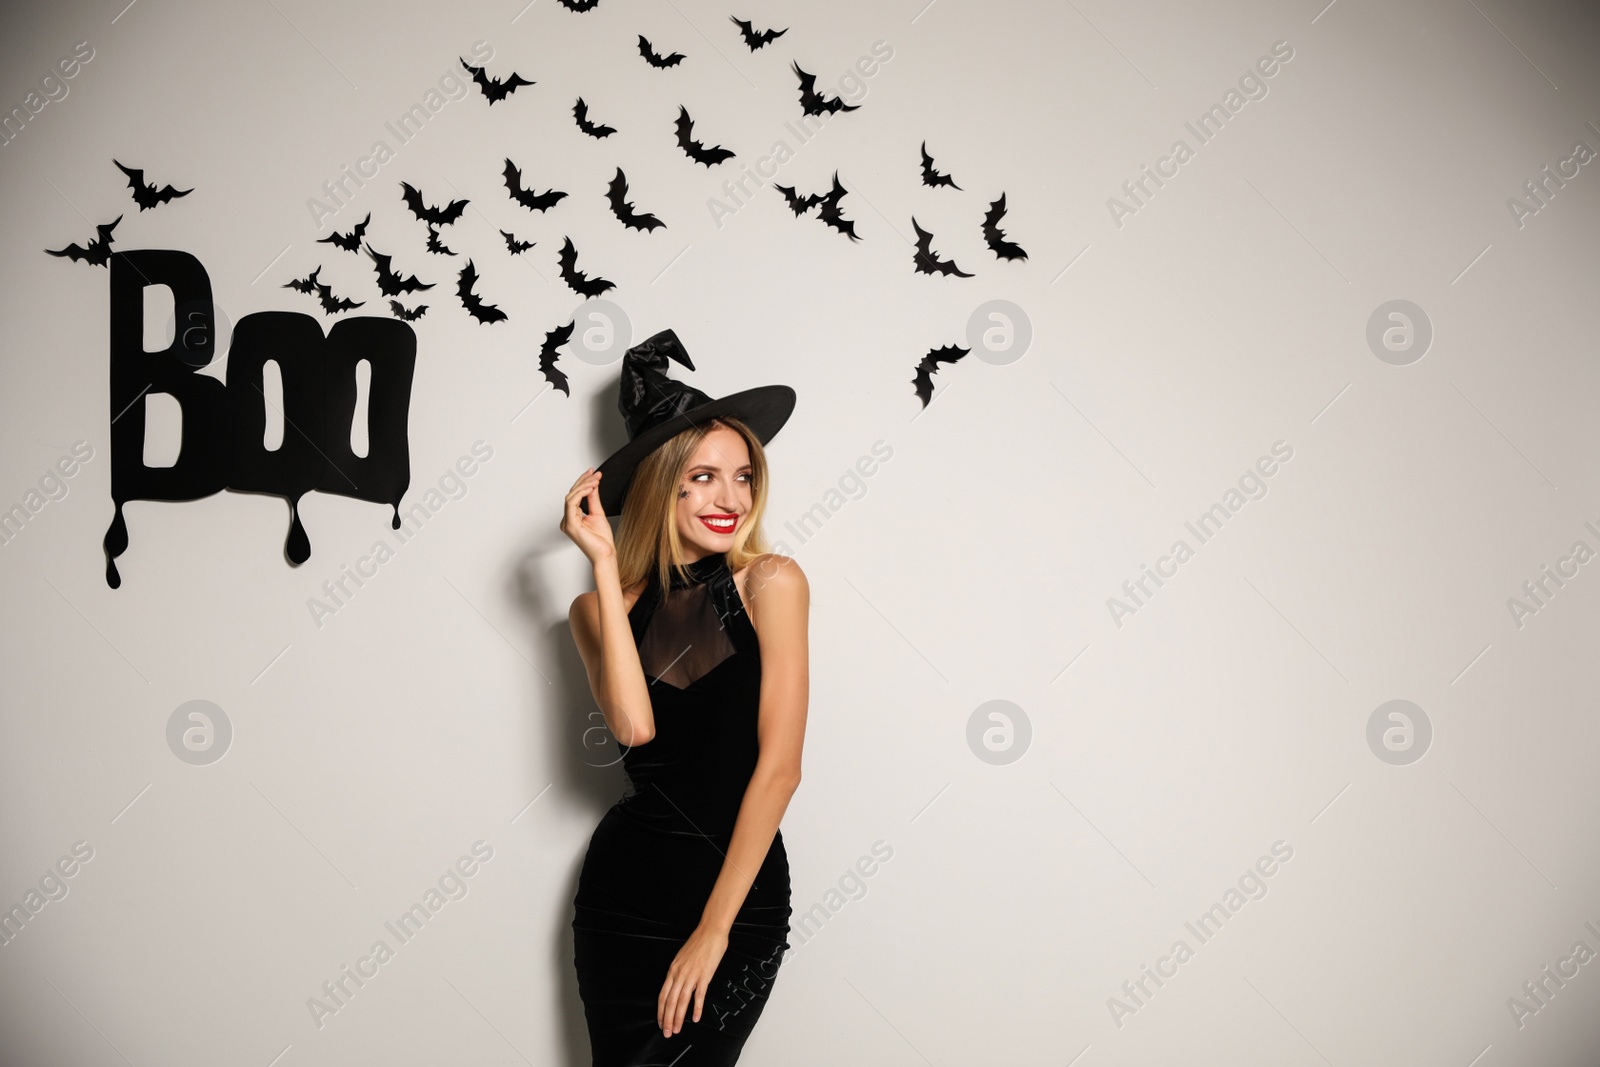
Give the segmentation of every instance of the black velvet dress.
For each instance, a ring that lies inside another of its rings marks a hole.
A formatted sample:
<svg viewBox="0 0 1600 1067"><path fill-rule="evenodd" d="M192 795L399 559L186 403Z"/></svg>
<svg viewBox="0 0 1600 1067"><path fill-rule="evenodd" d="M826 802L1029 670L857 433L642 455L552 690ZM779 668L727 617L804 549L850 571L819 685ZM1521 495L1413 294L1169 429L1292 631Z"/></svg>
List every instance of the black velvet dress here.
<svg viewBox="0 0 1600 1067"><path fill-rule="evenodd" d="M714 974L699 1023L694 1022L692 1000L680 1031L666 1038L657 1024L657 1002L675 955L695 929L721 870L745 790L758 756L757 722L761 671L758 642L723 553L714 553L691 564L688 584L676 577L665 598L652 580L628 616L648 684L657 732L648 743L621 749L630 789L602 818L588 845L574 901L575 965L596 1067L734 1065L766 1002L787 943L791 911L789 867L780 829L777 833L729 932L729 945Z"/></svg>

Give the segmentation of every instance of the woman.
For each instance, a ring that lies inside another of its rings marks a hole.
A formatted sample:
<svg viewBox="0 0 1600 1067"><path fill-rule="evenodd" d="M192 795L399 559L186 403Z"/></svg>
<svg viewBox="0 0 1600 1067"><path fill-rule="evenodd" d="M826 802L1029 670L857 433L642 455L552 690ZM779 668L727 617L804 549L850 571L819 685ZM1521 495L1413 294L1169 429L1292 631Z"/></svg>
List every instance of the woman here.
<svg viewBox="0 0 1600 1067"><path fill-rule="evenodd" d="M653 336L624 355L620 405L631 436L628 445L578 479L567 495L562 529L590 559L596 588L575 598L569 617L593 696L621 750L631 789L603 817L589 842L574 901L574 960L596 1065L733 1065L764 1007L784 950L791 910L788 861L778 824L798 784L808 696L808 584L794 560L767 553L760 525L768 493L764 446L790 416L796 396L787 386L765 386L715 400L665 375L668 359L694 368L671 330ZM607 515L619 513L621 521L614 541Z"/></svg>

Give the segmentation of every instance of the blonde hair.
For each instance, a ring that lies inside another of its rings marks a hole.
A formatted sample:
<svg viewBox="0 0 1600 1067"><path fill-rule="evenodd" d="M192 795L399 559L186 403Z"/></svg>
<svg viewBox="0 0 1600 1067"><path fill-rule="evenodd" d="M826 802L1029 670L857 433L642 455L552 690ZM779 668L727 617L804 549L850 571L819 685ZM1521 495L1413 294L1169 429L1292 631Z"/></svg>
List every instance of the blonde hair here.
<svg viewBox="0 0 1600 1067"><path fill-rule="evenodd" d="M770 551L761 528L767 497L768 467L763 447L753 431L739 417L722 416L679 433L652 451L638 464L626 493L622 513L615 537L620 585L625 589L653 575L664 592L674 570L687 579L683 544L675 521L680 480L696 450L712 429L725 426L742 436L749 451L752 485L751 508L735 533L727 558L730 571L737 571L754 558Z"/></svg>

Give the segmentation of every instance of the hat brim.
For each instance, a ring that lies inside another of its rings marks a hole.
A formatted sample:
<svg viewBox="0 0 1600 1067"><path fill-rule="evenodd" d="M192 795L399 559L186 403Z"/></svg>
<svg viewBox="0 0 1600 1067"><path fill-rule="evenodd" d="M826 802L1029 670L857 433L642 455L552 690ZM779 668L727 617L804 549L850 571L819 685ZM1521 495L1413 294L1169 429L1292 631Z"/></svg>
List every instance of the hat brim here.
<svg viewBox="0 0 1600 1067"><path fill-rule="evenodd" d="M599 493L603 511L608 516L620 516L625 497L637 464L656 448L681 432L721 416L737 416L748 426L763 445L767 444L788 420L796 404L797 394L793 388L783 385L768 385L733 393L688 410L669 420L644 432L617 450L597 468L602 475Z"/></svg>

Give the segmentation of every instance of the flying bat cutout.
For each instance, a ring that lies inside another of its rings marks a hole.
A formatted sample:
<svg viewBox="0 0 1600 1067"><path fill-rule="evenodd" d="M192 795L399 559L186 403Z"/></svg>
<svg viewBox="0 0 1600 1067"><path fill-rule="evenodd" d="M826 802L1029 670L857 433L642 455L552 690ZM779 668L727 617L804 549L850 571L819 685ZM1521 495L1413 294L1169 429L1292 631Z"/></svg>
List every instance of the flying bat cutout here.
<svg viewBox="0 0 1600 1067"><path fill-rule="evenodd" d="M595 8L600 0L559 0L562 6L573 12L581 13L589 11Z"/></svg>
<svg viewBox="0 0 1600 1067"><path fill-rule="evenodd" d="M337 247L353 253L359 253L360 248L364 234L371 220L370 211L364 220L355 226L349 234L342 234L336 231L326 237L318 239L318 243L329 243Z"/></svg>
<svg viewBox="0 0 1600 1067"><path fill-rule="evenodd" d="M787 204L797 217L818 204L823 198L819 195L814 194L803 197L799 196L793 186L773 185L784 197Z"/></svg>
<svg viewBox="0 0 1600 1067"><path fill-rule="evenodd" d="M433 223L428 223L428 239L426 249L431 253L453 256L458 255L440 242L440 233Z"/></svg>
<svg viewBox="0 0 1600 1067"><path fill-rule="evenodd" d="M960 190L960 188L949 174L937 171L934 167L934 160L928 152L924 141L921 148L922 183L931 187L946 186Z"/></svg>
<svg viewBox="0 0 1600 1067"><path fill-rule="evenodd" d="M663 56L654 51L653 47L646 37L641 34L638 38L638 45L640 53L652 67L660 69L672 67L680 63L685 57L682 53L674 52L669 55Z"/></svg>
<svg viewBox="0 0 1600 1067"><path fill-rule="evenodd" d="M664 228L665 224L653 214L636 212L632 204L626 200L628 185L623 170L619 167L608 187L608 198L611 208L617 219L630 228L651 231L656 228Z"/></svg>
<svg viewBox="0 0 1600 1067"><path fill-rule="evenodd" d="M391 299L389 302L391 310L396 317L404 321L413 321L420 318L427 310L427 305L420 305L414 310L408 310L399 301Z"/></svg>
<svg viewBox="0 0 1600 1067"><path fill-rule="evenodd" d="M461 64L471 75L473 80L480 88L491 106L496 102L503 100L518 88L524 86L530 86L537 83L522 78L519 74L513 72L510 77L504 80L488 76L484 67L472 67L462 58Z"/></svg>
<svg viewBox="0 0 1600 1067"><path fill-rule="evenodd" d="M678 145L692 161L703 164L708 167L734 157L735 153L718 145L707 149L702 142L692 139L693 120L684 106L680 105L680 110L676 123L677 141Z"/></svg>
<svg viewBox="0 0 1600 1067"><path fill-rule="evenodd" d="M840 211L840 201L846 192L839 179L837 171L834 171L830 193L818 198L819 211L818 216L827 225L846 235L853 241L861 239L855 233L853 221L844 219Z"/></svg>
<svg viewBox="0 0 1600 1067"><path fill-rule="evenodd" d="M443 209L430 207L423 203L421 191L402 181L403 200L418 220L438 225L451 224L460 218L469 201L464 199L452 201Z"/></svg>
<svg viewBox="0 0 1600 1067"><path fill-rule="evenodd" d="M740 29L744 42L752 53L769 43L773 40L787 32L787 28L779 30L769 29L755 32L752 22L740 19L734 16L729 17Z"/></svg>
<svg viewBox="0 0 1600 1067"><path fill-rule="evenodd" d="M316 295L325 314L332 314L362 306L364 302L355 302L348 299L335 297L330 286L317 278L322 268L320 265L305 278L292 280L282 286L299 292Z"/></svg>
<svg viewBox="0 0 1600 1067"><path fill-rule="evenodd" d="M854 229L854 222L843 217L840 208L840 201L847 191L840 182L837 171L834 171L831 190L826 194L813 194L803 197L798 195L793 187L778 185L774 186L784 197L787 204L797 217L813 207L820 207L818 217L829 226L846 235L852 240L860 240Z"/></svg>
<svg viewBox="0 0 1600 1067"><path fill-rule="evenodd" d="M597 276L591 280L585 273L576 270L577 252L570 237L566 237L559 256L560 277L576 292L585 297L596 296L614 287L614 282Z"/></svg>
<svg viewBox="0 0 1600 1067"><path fill-rule="evenodd" d="M210 279L200 261L187 252L160 248L112 253L109 266L109 439L110 491L116 510L103 539L106 583L115 590L123 583L116 562L130 547L125 505L129 500L193 501L225 490L278 497L285 501L288 521L282 555L293 566L306 562L312 551L299 506L305 493L318 491L392 507L391 528L402 528L398 506L410 486L409 409L417 341L411 325L385 316L353 316L333 322L325 333L314 315L279 310L246 314L235 323L222 374L211 365L220 357ZM147 409L141 398L151 392L164 394L179 406L182 441L174 464L146 466ZM186 324L161 351L146 351L145 291L152 285L167 287ZM263 396L268 361L282 388L272 403ZM352 428L358 419L365 430L365 456L352 454ZM266 447L268 423L293 427L274 448ZM333 610L318 598L311 609L318 624ZM365 387L358 387L358 367L366 362Z"/></svg>
<svg viewBox="0 0 1600 1067"><path fill-rule="evenodd" d="M543 193L536 193L529 189L523 189L521 182L521 170L507 157L503 174L506 186L512 199L526 208L543 212L567 196L566 192L550 189Z"/></svg>
<svg viewBox="0 0 1600 1067"><path fill-rule="evenodd" d="M575 319L564 326L559 326L546 333L540 350L539 367L540 372L551 385L570 397L569 377L556 366L560 348L569 342L574 331Z"/></svg>
<svg viewBox="0 0 1600 1067"><path fill-rule="evenodd" d="M402 277L391 269L392 256L375 252L370 243L365 246L365 251L374 261L380 293L385 296L393 296L432 288L435 283L421 283L414 275Z"/></svg>
<svg viewBox="0 0 1600 1067"><path fill-rule="evenodd" d="M984 217L982 232L988 246L999 258L1007 260L1027 259L1026 253L1020 246L1005 239L1005 234L998 226L1006 211L1005 196L1003 192L1000 197L991 203Z"/></svg>
<svg viewBox="0 0 1600 1067"><path fill-rule="evenodd" d="M536 242L519 240L514 235L507 231L501 229L500 233L507 243L508 252L513 255L517 255L535 246Z"/></svg>
<svg viewBox="0 0 1600 1067"><path fill-rule="evenodd" d="M933 235L919 227L913 215L912 224L918 238L914 258L914 264L916 272L931 274L955 275L962 277L970 277L974 275L960 270L953 260L941 258L930 249Z"/></svg>
<svg viewBox="0 0 1600 1067"><path fill-rule="evenodd" d="M141 212L176 198L188 195L194 189L176 190L172 185L166 185L158 190L154 184L144 182L144 170L129 168L114 159L114 163L125 175L128 179L133 198L138 205Z"/></svg>
<svg viewBox="0 0 1600 1067"><path fill-rule="evenodd" d="M68 258L74 261L86 261L91 265L106 266L111 254L111 245L114 239L112 233L123 216L119 215L111 224L97 224L97 238L91 240L87 248L72 242L58 250L45 249L46 253L55 256Z"/></svg>
<svg viewBox="0 0 1600 1067"><path fill-rule="evenodd" d="M580 96L574 107L574 114L577 125L582 132L597 139L602 139L616 132L614 127L595 123L588 118L588 108L586 103Z"/></svg>
<svg viewBox="0 0 1600 1067"><path fill-rule="evenodd" d="M914 389L924 408L928 407L933 391L932 377L938 370L940 364L957 362L969 353L969 349L962 347L951 345L931 350L919 361L913 381Z"/></svg>
<svg viewBox="0 0 1600 1067"><path fill-rule="evenodd" d="M457 293L465 309L481 324L507 320L507 315L496 306L485 303L473 290L478 278L473 262L469 259L459 276Z"/></svg>
<svg viewBox="0 0 1600 1067"><path fill-rule="evenodd" d="M850 111L858 109L858 105L847 105L839 97L824 97L815 91L815 76L801 69L793 60L790 65L799 80L800 102L805 115L815 116L842 111Z"/></svg>

